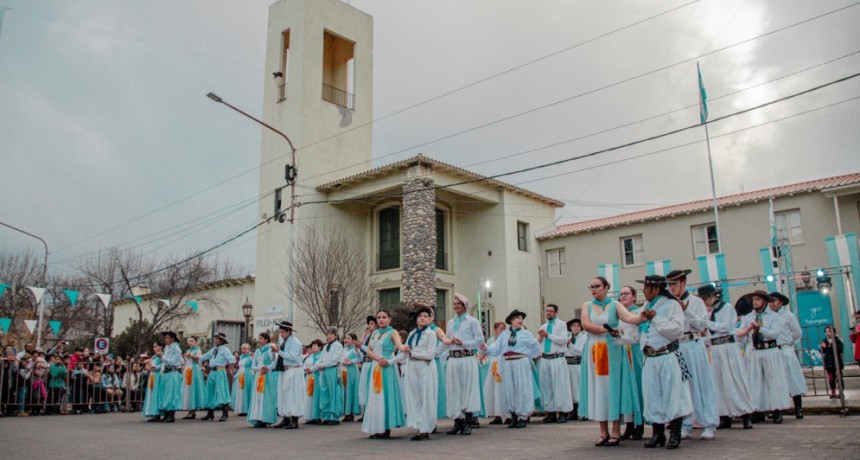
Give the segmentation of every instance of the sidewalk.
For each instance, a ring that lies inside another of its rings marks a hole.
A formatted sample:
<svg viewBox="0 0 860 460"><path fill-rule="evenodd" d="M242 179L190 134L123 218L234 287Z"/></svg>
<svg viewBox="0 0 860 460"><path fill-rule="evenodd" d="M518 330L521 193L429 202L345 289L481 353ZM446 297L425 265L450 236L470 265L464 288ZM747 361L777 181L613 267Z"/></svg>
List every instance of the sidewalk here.
<svg viewBox="0 0 860 460"><path fill-rule="evenodd" d="M827 395L823 393L823 389L819 388L820 395L816 396L812 395L812 390L810 387L810 392L803 399L803 408L805 413L810 414L838 414L841 410L841 403L839 399L830 399ZM845 405L851 414L860 414L860 389L852 389L850 388L845 390Z"/></svg>

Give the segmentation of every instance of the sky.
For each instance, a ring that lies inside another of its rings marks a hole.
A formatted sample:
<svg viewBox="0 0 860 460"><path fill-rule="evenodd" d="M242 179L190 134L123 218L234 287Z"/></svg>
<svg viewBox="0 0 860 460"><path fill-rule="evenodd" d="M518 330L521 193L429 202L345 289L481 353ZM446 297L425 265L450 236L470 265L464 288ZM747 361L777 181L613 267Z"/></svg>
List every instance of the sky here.
<svg viewBox="0 0 860 460"><path fill-rule="evenodd" d="M699 123L696 61L700 64L709 102L709 136L718 196L860 171L860 77L745 113L714 120L860 72L860 5L850 1L727 0L589 1L437 0L353 0L349 3L374 17L374 85L373 162L367 169L421 154L486 175L502 174L600 151ZM111 247L130 248L158 258L181 257L211 248L257 223L261 127L204 97L210 90L252 114L262 114L265 40L269 0L151 0L0 0L3 17L0 33L0 221L44 238L49 247L49 272L73 274L79 262ZM704 127L698 127L640 144L528 172L503 176L502 180L566 202L557 217L560 224L711 197ZM246 273L254 273L255 231L211 252ZM0 226L0 250L44 252L41 243L30 237Z"/></svg>

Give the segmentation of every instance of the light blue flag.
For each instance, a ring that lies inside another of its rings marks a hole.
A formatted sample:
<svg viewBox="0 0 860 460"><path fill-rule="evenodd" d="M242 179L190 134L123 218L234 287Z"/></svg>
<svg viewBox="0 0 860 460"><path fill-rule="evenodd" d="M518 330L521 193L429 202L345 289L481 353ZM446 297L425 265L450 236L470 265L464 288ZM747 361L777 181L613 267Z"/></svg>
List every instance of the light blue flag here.
<svg viewBox="0 0 860 460"><path fill-rule="evenodd" d="M854 232L825 238L827 252L830 265L834 267L840 267L849 266L852 273L860 273L860 256L858 250L857 238ZM850 328L848 306L848 294L845 289L844 274L829 274L833 287L832 291L837 295L843 337L847 337L851 333ZM852 347L845 347L843 358L849 362L853 360ZM855 278L853 285L855 300L860 294L860 288Z"/></svg>
<svg viewBox="0 0 860 460"><path fill-rule="evenodd" d="M49 325L51 328L55 336L59 336L59 333L61 325L61 321L49 321Z"/></svg>
<svg viewBox="0 0 860 460"><path fill-rule="evenodd" d="M725 262L725 257L723 253L718 253L698 257L699 274L702 284L709 283L713 283L721 285L727 280L727 274ZM728 302L729 301L729 293L727 288L723 293L723 299Z"/></svg>
<svg viewBox="0 0 860 460"><path fill-rule="evenodd" d="M700 120L701 124L705 124L708 118L707 95L704 85L702 76L700 68L697 61L698 81L699 88L700 110Z"/></svg>
<svg viewBox="0 0 860 460"><path fill-rule="evenodd" d="M647 275L651 276L655 275L659 275L664 276L671 271L671 260L659 260L657 261L652 261L646 262Z"/></svg>
<svg viewBox="0 0 860 460"><path fill-rule="evenodd" d="M198 303L194 301L186 301L185 304L186 305L193 309L196 312L198 312Z"/></svg>
<svg viewBox="0 0 860 460"><path fill-rule="evenodd" d="M12 318L0 318L0 330L1 328L4 335L7 333L12 322Z"/></svg>
<svg viewBox="0 0 860 460"><path fill-rule="evenodd" d="M2 283L0 283L0 296L1 298L5 291L9 286L9 285Z"/></svg>
<svg viewBox="0 0 860 460"><path fill-rule="evenodd" d="M760 255L763 271L769 292L776 292L778 289L778 281L780 273L779 265L777 259L774 257L772 248L760 248Z"/></svg>
<svg viewBox="0 0 860 460"><path fill-rule="evenodd" d="M620 289L620 264L598 264L598 276L602 276L606 278L610 285L610 288L608 294L612 298L617 300Z"/></svg>
<svg viewBox="0 0 860 460"><path fill-rule="evenodd" d="M64 290L63 292L66 294L69 299L71 307L75 307L77 299L78 299L79 293L78 291L70 290Z"/></svg>

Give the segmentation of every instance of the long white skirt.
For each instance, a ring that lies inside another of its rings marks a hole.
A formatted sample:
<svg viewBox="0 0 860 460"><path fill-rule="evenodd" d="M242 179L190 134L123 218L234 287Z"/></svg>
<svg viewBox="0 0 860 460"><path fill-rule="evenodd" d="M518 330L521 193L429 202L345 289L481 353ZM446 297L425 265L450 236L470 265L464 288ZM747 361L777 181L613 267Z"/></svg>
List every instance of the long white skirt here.
<svg viewBox="0 0 860 460"><path fill-rule="evenodd" d="M605 334L595 334L590 336L582 356L584 364L582 371L586 372L587 384L587 391L586 393L588 414L580 413L579 415L595 421L609 421L609 396L611 383L609 375L599 376L596 374L593 349L596 343L605 342Z"/></svg>
<svg viewBox="0 0 860 460"><path fill-rule="evenodd" d="M580 387L580 379L581 365L567 365L568 370L570 378L570 384L572 399L573 403L579 403Z"/></svg>
<svg viewBox="0 0 860 460"><path fill-rule="evenodd" d="M430 433L437 425L437 404L438 382L436 365L434 361L409 360L405 368L405 392L402 397L406 414L406 423L408 427L416 429L420 433Z"/></svg>
<svg viewBox="0 0 860 460"><path fill-rule="evenodd" d="M753 406L756 411L763 412L786 409L791 406L792 402L789 394L785 375L783 359L779 350L775 348L759 350L748 346L745 357L750 395Z"/></svg>
<svg viewBox="0 0 860 460"><path fill-rule="evenodd" d="M370 370L372 366L372 362L364 362L361 367L359 378L359 393L358 395L359 403L362 407L366 406L369 388L369 384Z"/></svg>
<svg viewBox="0 0 860 460"><path fill-rule="evenodd" d="M748 414L754 411L749 392L748 378L739 347L736 343L726 343L710 347L711 361L717 395L719 416L737 417Z"/></svg>
<svg viewBox="0 0 860 460"><path fill-rule="evenodd" d="M808 388L797 355L792 347L780 348L780 353L783 357L789 395L793 397L799 395L806 395Z"/></svg>
<svg viewBox="0 0 860 460"><path fill-rule="evenodd" d="M458 358L449 358L447 362L446 379L446 415L453 419L464 418L464 412L478 413L481 409L481 404L479 382L479 372L477 359L473 356Z"/></svg>
<svg viewBox="0 0 860 460"><path fill-rule="evenodd" d="M306 400L306 383L304 377L303 370L297 367L280 372L278 383L278 398L277 403L278 411L278 415L282 417L300 417L304 416Z"/></svg>
<svg viewBox="0 0 860 460"><path fill-rule="evenodd" d="M707 351L703 343L699 340L680 343L680 351L686 362L689 371L692 377L689 381L695 417L703 427L716 428L719 422L718 400L715 386L713 373L708 358ZM692 423L692 419L684 421L689 427Z"/></svg>
<svg viewBox="0 0 860 460"><path fill-rule="evenodd" d="M521 418L528 418L534 410L534 385L531 367L531 361L526 358L512 360L500 360L500 366L502 373L502 385L504 390L505 408L507 413L514 413Z"/></svg>
<svg viewBox="0 0 860 460"><path fill-rule="evenodd" d="M231 391L232 393L232 406L235 413L240 414L247 413L249 402L245 400L245 391L240 383L240 379L246 385L253 383L253 378L243 374L245 372L238 372L234 377Z"/></svg>
<svg viewBox="0 0 860 460"><path fill-rule="evenodd" d="M484 383L484 403L487 413L487 417L509 417L509 413L506 409L505 403L502 370L503 364L499 358L492 358Z"/></svg>
<svg viewBox="0 0 860 460"><path fill-rule="evenodd" d="M691 415L693 411L690 389L689 385L682 380L681 369L677 357L672 353L654 357L646 357L643 366L642 384L644 401L644 418L653 424L665 424L675 419Z"/></svg>
<svg viewBox="0 0 860 460"><path fill-rule="evenodd" d="M539 365L539 378L541 398L541 403L543 410L550 412L569 412L573 410L573 403L572 396L570 392L571 384L569 380L570 376L564 356L553 359L549 359L541 358Z"/></svg>

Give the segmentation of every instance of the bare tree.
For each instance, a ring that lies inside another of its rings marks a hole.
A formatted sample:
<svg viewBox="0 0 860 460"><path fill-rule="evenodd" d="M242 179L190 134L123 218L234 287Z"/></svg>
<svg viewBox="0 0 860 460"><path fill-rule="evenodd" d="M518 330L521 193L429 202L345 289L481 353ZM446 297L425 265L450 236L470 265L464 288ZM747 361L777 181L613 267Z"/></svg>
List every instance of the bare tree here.
<svg viewBox="0 0 860 460"><path fill-rule="evenodd" d="M323 333L327 327L335 326L343 333L355 331L362 327L374 303L375 295L367 275L367 257L363 246L358 240L351 238L342 230L331 228L323 229L312 225L305 229L304 235L296 246L292 266L293 286L292 296L297 307L307 314L313 324ZM283 272L283 292L290 296L290 272Z"/></svg>

